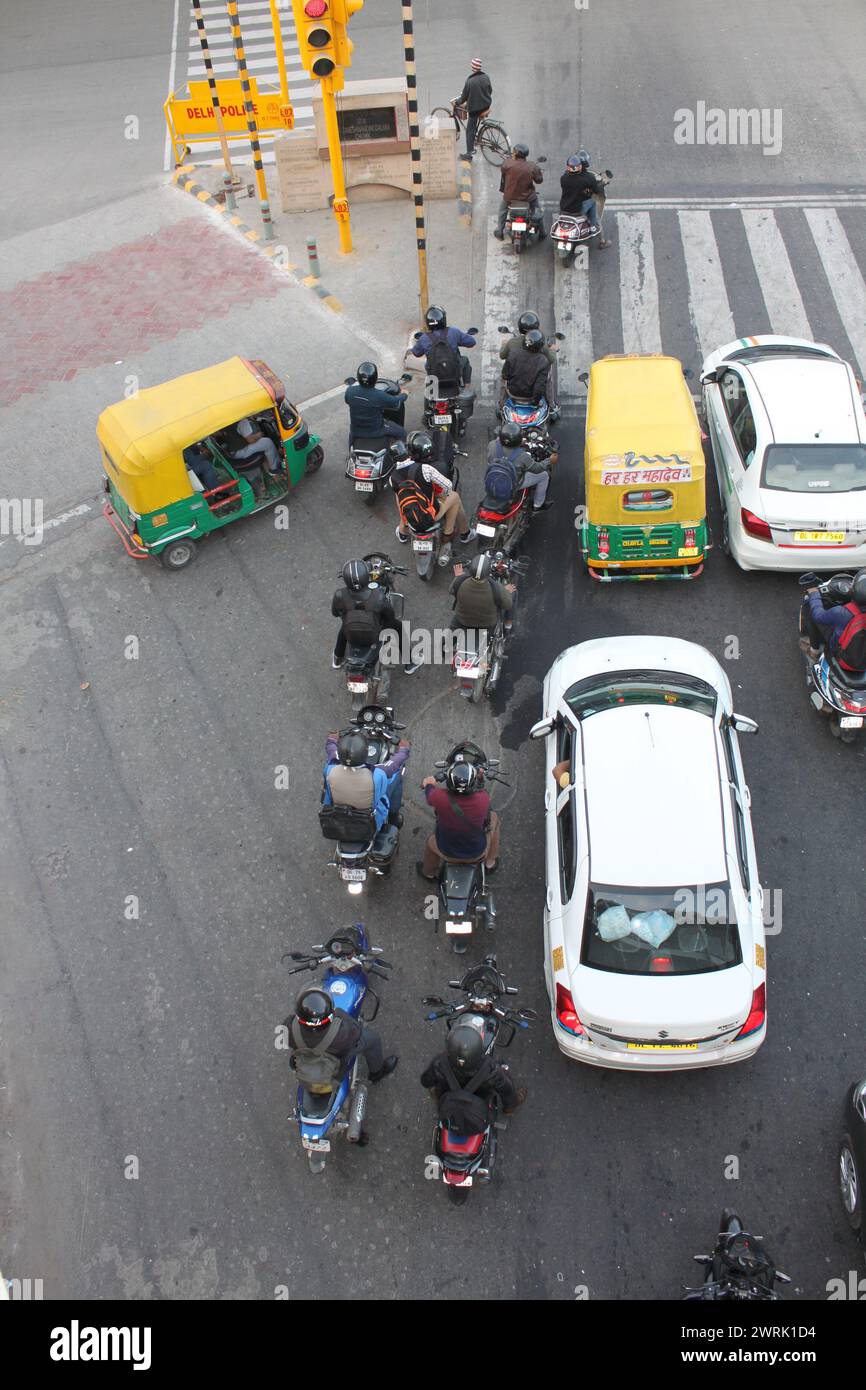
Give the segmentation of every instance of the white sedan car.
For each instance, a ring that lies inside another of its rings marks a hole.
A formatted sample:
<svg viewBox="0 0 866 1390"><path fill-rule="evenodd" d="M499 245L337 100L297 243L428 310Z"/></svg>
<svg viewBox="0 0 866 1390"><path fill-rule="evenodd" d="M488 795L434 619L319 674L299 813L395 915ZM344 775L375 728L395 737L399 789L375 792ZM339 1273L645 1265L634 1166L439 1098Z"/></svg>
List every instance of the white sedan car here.
<svg viewBox="0 0 866 1390"><path fill-rule="evenodd" d="M755 722L733 712L730 682L710 652L690 642L651 635L586 641L561 653L544 679L544 718L532 728L530 738L546 738L545 796L547 893L544 915L545 976L556 1042L568 1057L599 1066L649 1071L708 1067L741 1060L757 1052L766 1033L765 952L761 891L737 732L756 732Z"/></svg>
<svg viewBox="0 0 866 1390"><path fill-rule="evenodd" d="M770 335L743 338L720 348L705 360L701 373L704 407L716 471L723 514L722 546L744 570L840 570L866 565L866 419L854 371L828 345Z"/></svg>

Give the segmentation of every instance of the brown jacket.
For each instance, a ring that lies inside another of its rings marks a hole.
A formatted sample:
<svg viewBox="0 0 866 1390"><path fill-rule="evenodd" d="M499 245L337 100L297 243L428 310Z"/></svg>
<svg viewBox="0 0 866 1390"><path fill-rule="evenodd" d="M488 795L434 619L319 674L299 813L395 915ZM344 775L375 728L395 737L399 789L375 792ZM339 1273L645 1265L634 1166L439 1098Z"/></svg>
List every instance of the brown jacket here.
<svg viewBox="0 0 866 1390"><path fill-rule="evenodd" d="M543 181L543 173L538 165L527 160L510 157L501 165L501 179L500 190L506 203L519 202L529 202L535 191L535 185Z"/></svg>

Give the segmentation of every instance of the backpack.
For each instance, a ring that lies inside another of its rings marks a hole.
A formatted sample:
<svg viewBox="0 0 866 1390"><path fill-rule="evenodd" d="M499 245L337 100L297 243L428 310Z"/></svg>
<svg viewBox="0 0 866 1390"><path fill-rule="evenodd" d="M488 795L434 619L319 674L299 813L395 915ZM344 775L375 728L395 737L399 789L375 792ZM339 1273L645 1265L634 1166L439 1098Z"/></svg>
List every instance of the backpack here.
<svg viewBox="0 0 866 1390"><path fill-rule="evenodd" d="M378 615L366 607L362 601L356 601L355 606L344 615L342 624L343 632L349 645L356 647L368 647L374 645L378 640L380 633L380 623Z"/></svg>
<svg viewBox="0 0 866 1390"><path fill-rule="evenodd" d="M449 1088L442 1096L439 1102L439 1121L445 1129L463 1136L483 1133L489 1124L489 1108L487 1100L476 1093L480 1086L484 1084L492 1069L487 1059L472 1078L463 1087L447 1061L443 1058L441 1063Z"/></svg>
<svg viewBox="0 0 866 1390"><path fill-rule="evenodd" d="M434 521L438 509L434 500L424 488L411 478L400 482L395 490L395 494L402 524L413 530L422 530Z"/></svg>
<svg viewBox="0 0 866 1390"><path fill-rule="evenodd" d="M848 669L856 671L866 670L866 612L862 612L854 603L844 605L852 615L850 620L838 638L836 655Z"/></svg>
<svg viewBox="0 0 866 1390"><path fill-rule="evenodd" d="M506 502L511 499L518 486L518 470L513 457L519 450L512 451L511 457L507 456L501 444L497 441L498 457L488 465L484 478L484 486L487 495L499 502Z"/></svg>
<svg viewBox="0 0 866 1390"><path fill-rule="evenodd" d="M292 1064L300 1084L315 1094L327 1094L332 1091L343 1070L343 1059L328 1053L327 1048L336 1037L341 1028L341 1020L334 1018L312 1047L303 1039L303 1045L294 1046L291 1054ZM290 1031L291 1041L301 1037L299 1024L296 1018L292 1023Z"/></svg>
<svg viewBox="0 0 866 1390"><path fill-rule="evenodd" d="M358 843L366 843L374 838L377 832L375 816L372 810L330 804L321 807L319 811L319 822L325 839Z"/></svg>
<svg viewBox="0 0 866 1390"><path fill-rule="evenodd" d="M434 342L426 357L426 374L437 379L441 390L449 386L459 386L461 379L461 366L458 351L443 339Z"/></svg>

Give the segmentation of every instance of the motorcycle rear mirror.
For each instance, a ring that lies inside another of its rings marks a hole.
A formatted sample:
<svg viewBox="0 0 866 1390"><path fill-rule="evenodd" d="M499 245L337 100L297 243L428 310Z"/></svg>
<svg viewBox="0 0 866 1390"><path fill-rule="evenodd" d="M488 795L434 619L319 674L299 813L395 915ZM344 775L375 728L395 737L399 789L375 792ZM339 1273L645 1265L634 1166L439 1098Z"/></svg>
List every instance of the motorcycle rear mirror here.
<svg viewBox="0 0 866 1390"><path fill-rule="evenodd" d="M530 740L534 740L546 737L552 732L554 725L554 721L550 717L536 722L531 728L528 735Z"/></svg>
<svg viewBox="0 0 866 1390"><path fill-rule="evenodd" d="M399 379L399 384L404 384L410 382L412 379L412 373L403 373Z"/></svg>
<svg viewBox="0 0 866 1390"><path fill-rule="evenodd" d="M560 331L557 331L552 335L555 340L560 341L565 341L565 334Z"/></svg>
<svg viewBox="0 0 866 1390"><path fill-rule="evenodd" d="M355 376L349 376L344 379L344 383L348 386L355 384L356 380Z"/></svg>
<svg viewBox="0 0 866 1390"><path fill-rule="evenodd" d="M474 336L478 334L480 329L474 326L467 329L467 333Z"/></svg>
<svg viewBox="0 0 866 1390"><path fill-rule="evenodd" d="M588 384L589 376L588 372L583 372L579 374L578 379L582 384Z"/></svg>
<svg viewBox="0 0 866 1390"><path fill-rule="evenodd" d="M501 334L509 334L513 331L510 328L504 325L498 325L498 332Z"/></svg>
<svg viewBox="0 0 866 1390"><path fill-rule="evenodd" d="M818 586L820 582L817 574L810 572L800 576L798 582L801 587L813 587Z"/></svg>
<svg viewBox="0 0 866 1390"><path fill-rule="evenodd" d="M413 339L417 341L421 338L422 334L420 330L413 333Z"/></svg>
<svg viewBox="0 0 866 1390"><path fill-rule="evenodd" d="M613 176L613 171L609 169L605 169L604 174L606 178L611 179Z"/></svg>
<svg viewBox="0 0 866 1390"><path fill-rule="evenodd" d="M448 984L449 988L458 989L462 989L462 980L449 980Z"/></svg>
<svg viewBox="0 0 866 1390"><path fill-rule="evenodd" d="M537 1011L531 1008L524 1008L519 1011L519 1015L522 1020L529 1022L537 1021L538 1016Z"/></svg>
<svg viewBox="0 0 866 1390"><path fill-rule="evenodd" d="M543 155L538 156L535 162L540 164L547 162L547 157Z"/></svg>
<svg viewBox="0 0 866 1390"><path fill-rule="evenodd" d="M683 374L684 378L688 380L693 378L694 374L691 368L685 367L683 369Z"/></svg>
<svg viewBox="0 0 866 1390"><path fill-rule="evenodd" d="M730 717L730 724L738 733L749 734L756 734L759 730L759 726L757 722L749 717L734 713Z"/></svg>
<svg viewBox="0 0 866 1390"><path fill-rule="evenodd" d="M443 759L442 761L438 761L434 763L434 767L438 769L444 769L447 765Z"/></svg>
<svg viewBox="0 0 866 1390"><path fill-rule="evenodd" d="M440 1006L444 1004L444 999L439 996L424 996L421 1001L422 1005L427 1006Z"/></svg>

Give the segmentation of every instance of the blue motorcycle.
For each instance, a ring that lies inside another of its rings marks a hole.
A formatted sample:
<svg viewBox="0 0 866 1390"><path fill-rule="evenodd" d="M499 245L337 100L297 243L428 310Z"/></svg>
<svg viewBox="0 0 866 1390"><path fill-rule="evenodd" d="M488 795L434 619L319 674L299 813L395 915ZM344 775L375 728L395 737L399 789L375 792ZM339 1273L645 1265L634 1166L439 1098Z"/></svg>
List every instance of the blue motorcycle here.
<svg viewBox="0 0 866 1390"><path fill-rule="evenodd" d="M364 925L359 923L340 930L323 945L314 945L308 953L292 952L282 959L294 961L290 974L326 967L320 982L338 1008L365 1023L373 1022L378 1012L380 1000L370 984L370 975L389 978L390 964L380 959L381 949L370 946ZM301 1142L308 1155L311 1173L322 1172L331 1149L331 1136L344 1133L348 1143L357 1144L362 1140L368 1100L368 1086L360 1077L360 1055L347 1057L341 1077L333 1084L318 1088L298 1086L293 1117L298 1122ZM372 1012L362 1013L362 1008L368 999L373 1001Z"/></svg>

